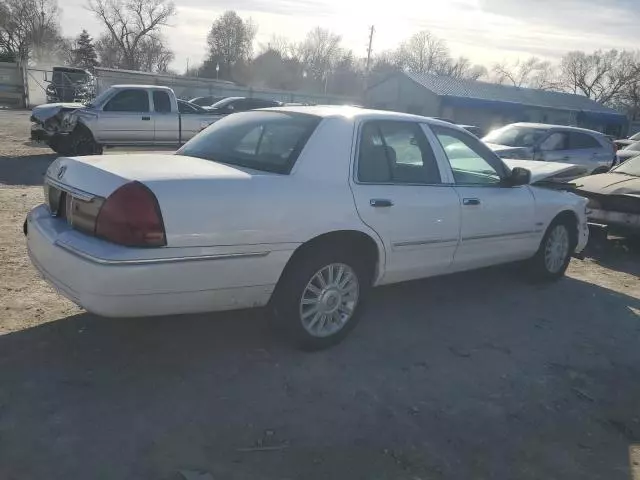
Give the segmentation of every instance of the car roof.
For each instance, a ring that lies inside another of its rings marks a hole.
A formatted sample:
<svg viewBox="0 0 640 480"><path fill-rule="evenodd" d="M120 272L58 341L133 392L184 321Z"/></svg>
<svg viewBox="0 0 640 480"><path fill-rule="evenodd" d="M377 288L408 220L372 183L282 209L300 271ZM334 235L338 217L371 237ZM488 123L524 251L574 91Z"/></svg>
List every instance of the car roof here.
<svg viewBox="0 0 640 480"><path fill-rule="evenodd" d="M368 109L356 106L336 105L317 105L315 106L284 106L267 108L261 110L309 114L324 118L342 118L362 120L398 120L413 121L448 127L454 127L461 130L461 128L448 122L429 117L406 113L389 111Z"/></svg>
<svg viewBox="0 0 640 480"><path fill-rule="evenodd" d="M116 85L112 85L111 88L118 89L132 88L147 89L161 90L172 91L171 87L154 85L138 84L118 84Z"/></svg>
<svg viewBox="0 0 640 480"><path fill-rule="evenodd" d="M538 123L522 122L518 122L507 126L517 126L538 129L561 129L561 130L578 132L601 136L605 135L600 132L593 130L578 127L561 125Z"/></svg>

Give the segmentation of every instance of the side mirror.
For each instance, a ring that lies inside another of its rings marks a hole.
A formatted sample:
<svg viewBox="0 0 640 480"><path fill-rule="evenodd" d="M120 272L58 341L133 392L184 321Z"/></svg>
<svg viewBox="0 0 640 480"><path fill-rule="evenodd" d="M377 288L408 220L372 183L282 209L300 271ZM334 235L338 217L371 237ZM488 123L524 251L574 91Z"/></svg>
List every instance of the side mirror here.
<svg viewBox="0 0 640 480"><path fill-rule="evenodd" d="M530 183L531 179L531 172L527 169L519 167L515 167L511 170L511 174L508 179L508 184L511 186L517 186L526 185Z"/></svg>

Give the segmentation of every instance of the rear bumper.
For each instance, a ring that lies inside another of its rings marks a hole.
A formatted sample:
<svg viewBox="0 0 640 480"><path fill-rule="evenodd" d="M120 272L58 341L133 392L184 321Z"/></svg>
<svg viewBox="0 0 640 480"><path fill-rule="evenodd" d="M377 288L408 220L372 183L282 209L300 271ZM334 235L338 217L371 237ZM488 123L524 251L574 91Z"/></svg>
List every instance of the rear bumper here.
<svg viewBox="0 0 640 480"><path fill-rule="evenodd" d="M209 255L182 257L185 249L134 249L116 246L73 230L62 220L52 217L44 205L32 209L27 218L27 245L30 260L42 276L63 295L89 312L108 317L127 317L181 314L263 306L268 302L279 276L292 252L286 251ZM151 254L170 256L150 259L131 256ZM114 260L114 252L121 258Z"/></svg>

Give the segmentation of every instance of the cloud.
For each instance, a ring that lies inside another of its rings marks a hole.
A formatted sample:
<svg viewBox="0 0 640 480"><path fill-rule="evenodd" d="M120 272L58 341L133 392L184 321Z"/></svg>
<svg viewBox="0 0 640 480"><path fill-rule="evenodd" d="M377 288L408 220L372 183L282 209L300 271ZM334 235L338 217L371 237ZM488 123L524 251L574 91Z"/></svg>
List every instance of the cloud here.
<svg viewBox="0 0 640 480"><path fill-rule="evenodd" d="M638 0L426 0L395 0L391 3L366 0L218 0L214 4L208 0L181 0L171 26L163 30L176 54L175 68L182 71L188 59L191 65L202 60L206 54L206 36L213 21L226 10L234 10L244 18L250 17L258 26L257 43L265 43L274 34L300 41L308 30L316 26L327 28L342 36L344 46L353 49L356 55L365 55L369 27L375 24L374 51L393 48L412 34L422 29L428 29L446 41L455 55L464 55L476 62L485 64L532 55L554 59L571 50L620 49L636 49L640 42L640 10L635 7ZM62 20L63 32L68 35L76 35L83 28L87 28L96 38L103 29L84 7L86 0L65 0Z"/></svg>

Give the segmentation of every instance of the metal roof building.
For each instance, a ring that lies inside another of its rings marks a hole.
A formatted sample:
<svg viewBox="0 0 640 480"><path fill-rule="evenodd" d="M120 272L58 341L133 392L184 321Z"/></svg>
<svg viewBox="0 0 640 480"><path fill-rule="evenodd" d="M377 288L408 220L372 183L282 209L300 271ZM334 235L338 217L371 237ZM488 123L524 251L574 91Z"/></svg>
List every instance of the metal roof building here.
<svg viewBox="0 0 640 480"><path fill-rule="evenodd" d="M615 134L620 133L626 128L627 120L626 116L581 95L516 87L428 74L419 74L405 72L395 74L367 89L366 96L367 107L401 111L446 119L461 124L475 125L488 130L510 123L525 121L579 126Z"/></svg>

